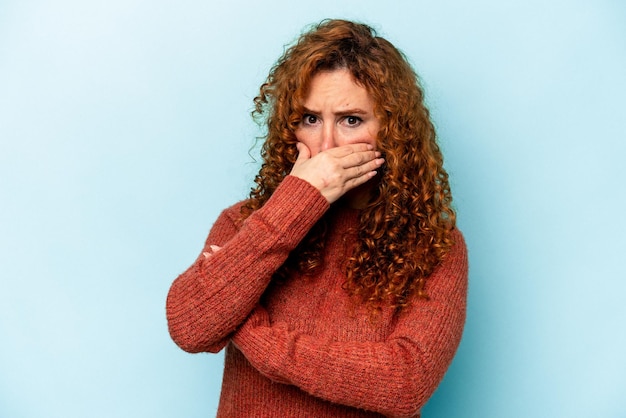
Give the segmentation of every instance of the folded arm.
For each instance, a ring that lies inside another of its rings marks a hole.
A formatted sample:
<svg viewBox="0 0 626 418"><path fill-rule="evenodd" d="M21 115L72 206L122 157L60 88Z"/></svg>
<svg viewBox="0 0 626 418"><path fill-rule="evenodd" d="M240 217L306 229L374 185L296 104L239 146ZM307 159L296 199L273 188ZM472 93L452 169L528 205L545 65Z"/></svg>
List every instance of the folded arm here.
<svg viewBox="0 0 626 418"><path fill-rule="evenodd" d="M283 264L290 252L328 208L328 203L314 187L302 180L291 176L286 178L263 207L252 214L238 227L236 219L239 213L235 207L223 212L211 230L201 254L195 262L174 281L168 294L166 306L168 325L171 337L183 350L191 352L217 352L224 347L230 335L245 319L258 302L276 270ZM212 245L221 247L219 251L213 251ZM212 254L208 258L203 253Z"/></svg>
<svg viewBox="0 0 626 418"><path fill-rule="evenodd" d="M272 323L267 312L259 305L233 337L233 341L255 368L274 381L295 385L313 395L336 403L378 412L390 416L411 416L418 412L435 390L452 360L461 338L465 317L467 282L467 261L465 248L460 235L454 250L430 279L429 294L430 300L418 300L400 314L394 330L384 342L327 341L289 328L283 323Z"/></svg>

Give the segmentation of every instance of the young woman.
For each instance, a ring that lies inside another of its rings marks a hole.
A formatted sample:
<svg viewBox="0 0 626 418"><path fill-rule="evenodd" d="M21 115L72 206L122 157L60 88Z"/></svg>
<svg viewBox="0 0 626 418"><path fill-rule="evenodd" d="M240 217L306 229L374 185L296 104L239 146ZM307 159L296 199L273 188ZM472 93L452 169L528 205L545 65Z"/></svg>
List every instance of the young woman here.
<svg viewBox="0 0 626 418"><path fill-rule="evenodd" d="M465 318L467 283L467 254L461 233L456 229L448 178L416 75L401 53L366 25L340 20L325 20L300 37L275 64L255 101L255 115L268 125L262 152L263 163L249 198L225 210L216 221L196 262L173 282L166 302L170 335L181 348L190 352L217 352L226 347L225 364L218 417L350 417L415 416L436 389L451 361L460 341Z"/></svg>

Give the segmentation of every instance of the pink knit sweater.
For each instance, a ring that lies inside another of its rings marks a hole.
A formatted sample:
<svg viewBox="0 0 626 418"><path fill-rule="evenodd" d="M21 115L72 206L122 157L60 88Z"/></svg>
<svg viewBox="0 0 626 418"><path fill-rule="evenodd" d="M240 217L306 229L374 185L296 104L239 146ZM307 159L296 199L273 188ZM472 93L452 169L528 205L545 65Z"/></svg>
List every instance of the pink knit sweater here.
<svg viewBox="0 0 626 418"><path fill-rule="evenodd" d="M455 246L426 283L430 300L417 300L398 315L386 309L376 321L372 321L366 309L355 304L342 286L345 280L341 264L355 237L346 231L357 226L358 210L340 208L334 210L327 239L323 271L313 277L294 276L281 283L272 282L272 275L284 262L290 252L330 207L318 191L305 181L288 175L265 205L236 227L240 204L225 210L213 226L203 251L210 251L209 244L223 247L208 259L201 254L194 264L174 281L167 297L167 315L170 334L179 347L189 352L217 352L226 347L225 365L218 417L345 417L416 416L437 387L449 365L459 344L465 319L467 283L467 255L462 235L455 230Z"/></svg>

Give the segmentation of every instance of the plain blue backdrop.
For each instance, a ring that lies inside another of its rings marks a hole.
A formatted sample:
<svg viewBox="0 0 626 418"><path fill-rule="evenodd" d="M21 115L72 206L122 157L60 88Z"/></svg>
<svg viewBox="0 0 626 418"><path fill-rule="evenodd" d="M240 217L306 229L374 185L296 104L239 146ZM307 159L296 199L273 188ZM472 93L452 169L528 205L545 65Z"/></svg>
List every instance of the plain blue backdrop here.
<svg viewBox="0 0 626 418"><path fill-rule="evenodd" d="M233 1L61 0L5 0L0 3L0 416L9 418L156 417L214 417L221 379L222 355L190 355L176 348L167 333L164 305L169 283L196 258L207 232L221 209L246 196L257 168L249 152L259 131L249 118L253 98L274 61L305 26L326 17L343 17L368 22L406 53L422 79L450 173L459 221L470 250L470 282L468 322L458 354L441 386L424 410L424 417L626 417L626 314L624 193L626 138L626 4L620 0L558 1L318 1L313 3Z"/></svg>

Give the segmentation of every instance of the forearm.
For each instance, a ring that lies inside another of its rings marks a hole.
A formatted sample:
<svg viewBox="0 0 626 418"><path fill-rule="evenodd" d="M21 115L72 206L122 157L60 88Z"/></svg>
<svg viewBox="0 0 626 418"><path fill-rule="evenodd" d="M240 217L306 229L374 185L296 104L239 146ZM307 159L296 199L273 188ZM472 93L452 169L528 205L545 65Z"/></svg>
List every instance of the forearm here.
<svg viewBox="0 0 626 418"><path fill-rule="evenodd" d="M317 338L294 331L288 332L285 327L249 327L245 324L233 337L233 341L255 368L274 381L294 385L314 396L336 403L377 412L390 416L411 416L418 412L435 390L448 367L460 340L462 325L461 320L454 331L455 338L446 340L442 347L422 346L415 340L408 338L397 338L383 342L324 342Z"/></svg>
<svg viewBox="0 0 626 418"><path fill-rule="evenodd" d="M325 337L325 333L306 334L296 327L288 326L285 322L272 321L267 311L261 307L255 308L251 315L233 337L235 344L258 371L274 381L294 385L313 395L332 402L378 412L390 416L410 416L420 410L435 390L451 362L461 339L465 319L467 287L467 257L460 233L455 251L430 279L428 290L430 300L416 300L389 322L390 332L383 341L373 333L371 342L361 337L370 333L366 328L360 338L345 340Z"/></svg>
<svg viewBox="0 0 626 418"><path fill-rule="evenodd" d="M201 255L194 264L176 279L170 289L167 300L167 314L170 333L175 342L183 349L190 352L208 351L215 352L221 350L226 343L229 336L244 320L258 301L270 281L273 274L284 262L290 252L328 208L327 202L316 190L301 180L288 177L269 200L264 207L249 216L238 229L229 221L221 217L212 230L206 242L204 251L210 250L210 245L219 245L222 249L208 258Z"/></svg>
<svg viewBox="0 0 626 418"><path fill-rule="evenodd" d="M201 257L186 271L175 280L170 289L167 300L167 313L169 330L173 339L183 350L191 352L209 351L216 352L222 349L228 336L245 318L257 302L270 280L273 273L284 261L288 253L269 244L266 248L255 247L245 229L209 259Z"/></svg>

